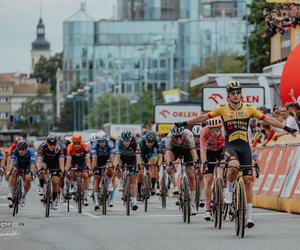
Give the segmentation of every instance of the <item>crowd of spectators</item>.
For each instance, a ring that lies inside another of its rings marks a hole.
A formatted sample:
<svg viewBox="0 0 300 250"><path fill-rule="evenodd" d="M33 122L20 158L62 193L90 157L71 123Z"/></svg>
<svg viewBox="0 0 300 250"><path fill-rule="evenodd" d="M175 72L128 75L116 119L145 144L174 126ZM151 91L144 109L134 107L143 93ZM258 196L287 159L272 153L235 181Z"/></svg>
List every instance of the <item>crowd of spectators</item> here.
<svg viewBox="0 0 300 250"><path fill-rule="evenodd" d="M280 107L276 106L275 105L272 111L268 111L265 107L260 107L259 109L262 113L270 115L287 126L296 129L299 133L300 127L300 104L297 100L294 94L294 90L291 88L289 95L293 101ZM280 137L288 134L287 132L281 129L277 129L264 122L258 121L254 119L250 123L250 134L252 141L252 147L254 148L258 145L267 146L268 143L273 140L276 141Z"/></svg>
<svg viewBox="0 0 300 250"><path fill-rule="evenodd" d="M268 27L267 32L267 36L271 37L278 33L284 34L284 32L298 25L300 25L300 6L299 6L295 4L291 4L289 5L282 5L277 8L270 9L266 8L263 10L263 14L265 18L265 23Z"/></svg>

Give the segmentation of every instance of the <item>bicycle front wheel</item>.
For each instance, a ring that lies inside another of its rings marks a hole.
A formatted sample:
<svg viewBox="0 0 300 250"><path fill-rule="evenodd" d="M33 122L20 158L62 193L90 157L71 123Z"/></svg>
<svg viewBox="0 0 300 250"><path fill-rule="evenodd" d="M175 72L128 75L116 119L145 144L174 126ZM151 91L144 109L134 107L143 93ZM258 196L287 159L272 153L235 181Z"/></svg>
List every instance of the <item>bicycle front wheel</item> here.
<svg viewBox="0 0 300 250"><path fill-rule="evenodd" d="M186 213L186 217L187 223L190 223L191 211L191 206L190 202L191 202L190 194L189 185L187 177L185 178L184 179L184 191L185 189L184 196L184 206L186 207L185 209Z"/></svg>
<svg viewBox="0 0 300 250"><path fill-rule="evenodd" d="M245 183L241 182L239 184L239 218L240 236L242 238L244 238L245 230L245 220L246 206L245 189L244 184Z"/></svg>
<svg viewBox="0 0 300 250"><path fill-rule="evenodd" d="M45 216L48 217L49 217L50 212L50 208L51 192L50 179L47 183L46 191L46 195L45 200L46 198L45 209L46 209L45 212Z"/></svg>
<svg viewBox="0 0 300 250"><path fill-rule="evenodd" d="M78 213L82 213L82 207L83 199L83 195L82 184L81 179L77 181L77 197Z"/></svg>
<svg viewBox="0 0 300 250"><path fill-rule="evenodd" d="M106 215L107 207L107 183L108 182L104 181L102 187L103 192L102 203L102 214L105 215Z"/></svg>
<svg viewBox="0 0 300 250"><path fill-rule="evenodd" d="M167 194L166 179L165 174L163 174L161 186L161 200L162 208L166 208L166 198Z"/></svg>
<svg viewBox="0 0 300 250"><path fill-rule="evenodd" d="M222 227L222 212L223 206L222 191L223 193L222 186L222 182L221 178L218 178L217 181L217 204L216 211L218 219L218 229L221 229Z"/></svg>

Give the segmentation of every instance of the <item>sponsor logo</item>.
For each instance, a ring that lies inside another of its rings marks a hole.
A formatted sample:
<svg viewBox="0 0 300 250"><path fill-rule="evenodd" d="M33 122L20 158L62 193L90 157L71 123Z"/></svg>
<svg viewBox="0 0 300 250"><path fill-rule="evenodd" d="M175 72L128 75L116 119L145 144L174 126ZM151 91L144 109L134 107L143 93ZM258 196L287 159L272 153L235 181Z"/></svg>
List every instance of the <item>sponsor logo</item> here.
<svg viewBox="0 0 300 250"><path fill-rule="evenodd" d="M165 110L161 110L159 114L163 116L164 118L168 118L166 117L171 114L169 111L164 109Z"/></svg>
<svg viewBox="0 0 300 250"><path fill-rule="evenodd" d="M219 99L224 100L224 97L220 94L218 93L215 93L211 94L211 96L207 99L211 99L214 103L219 104L218 98Z"/></svg>

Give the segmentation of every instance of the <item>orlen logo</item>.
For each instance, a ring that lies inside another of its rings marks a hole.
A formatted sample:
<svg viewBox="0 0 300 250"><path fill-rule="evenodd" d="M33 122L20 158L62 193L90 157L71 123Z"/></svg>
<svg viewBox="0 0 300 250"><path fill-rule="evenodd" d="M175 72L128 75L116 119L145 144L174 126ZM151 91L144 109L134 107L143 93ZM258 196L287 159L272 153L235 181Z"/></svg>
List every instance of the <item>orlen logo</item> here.
<svg viewBox="0 0 300 250"><path fill-rule="evenodd" d="M219 99L224 100L223 96L221 94L217 93L213 93L209 98L210 99L217 104L219 104L219 101L216 99Z"/></svg>
<svg viewBox="0 0 300 250"><path fill-rule="evenodd" d="M166 117L171 114L168 110L164 109L162 110L161 110L159 114L163 116L164 118L168 118Z"/></svg>

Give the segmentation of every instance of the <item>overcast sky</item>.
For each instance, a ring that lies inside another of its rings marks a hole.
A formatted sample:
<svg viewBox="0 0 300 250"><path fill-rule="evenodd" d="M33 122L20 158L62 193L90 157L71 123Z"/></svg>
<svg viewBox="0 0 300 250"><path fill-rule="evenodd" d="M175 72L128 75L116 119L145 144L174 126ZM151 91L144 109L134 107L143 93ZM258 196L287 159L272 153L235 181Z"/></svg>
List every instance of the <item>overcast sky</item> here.
<svg viewBox="0 0 300 250"><path fill-rule="evenodd" d="M31 43L36 39L36 27L38 22L40 9L40 2L42 2L42 15L46 30L46 38L51 44L51 49L52 53L58 52L62 52L62 24L65 19L80 9L80 4L83 0L0 0L0 73L7 72L16 72L29 73L31 58L30 59ZM113 6L116 2L116 0L85 0L89 14L96 19L105 18L111 18L113 15Z"/></svg>

